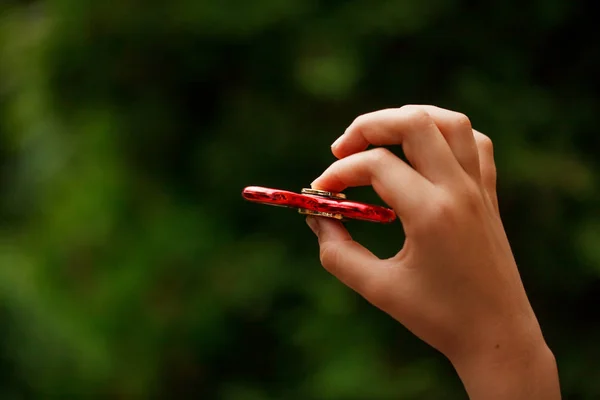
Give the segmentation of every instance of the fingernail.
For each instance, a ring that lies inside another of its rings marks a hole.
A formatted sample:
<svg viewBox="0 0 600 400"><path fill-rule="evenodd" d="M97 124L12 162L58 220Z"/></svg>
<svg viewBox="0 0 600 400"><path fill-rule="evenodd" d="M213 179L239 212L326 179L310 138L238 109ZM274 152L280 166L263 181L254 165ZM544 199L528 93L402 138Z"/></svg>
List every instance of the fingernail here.
<svg viewBox="0 0 600 400"><path fill-rule="evenodd" d="M310 183L310 187L313 189L319 189L323 190L323 188L315 187L315 182L317 182L318 181L320 177L318 178L317 178Z"/></svg>
<svg viewBox="0 0 600 400"><path fill-rule="evenodd" d="M306 218L306 222L310 229L317 235L318 235L319 231L319 223L317 218L309 216L309 217Z"/></svg>
<svg viewBox="0 0 600 400"><path fill-rule="evenodd" d="M331 147L333 150L340 142L342 138L342 136L339 137L339 138L335 140L333 144L332 143Z"/></svg>

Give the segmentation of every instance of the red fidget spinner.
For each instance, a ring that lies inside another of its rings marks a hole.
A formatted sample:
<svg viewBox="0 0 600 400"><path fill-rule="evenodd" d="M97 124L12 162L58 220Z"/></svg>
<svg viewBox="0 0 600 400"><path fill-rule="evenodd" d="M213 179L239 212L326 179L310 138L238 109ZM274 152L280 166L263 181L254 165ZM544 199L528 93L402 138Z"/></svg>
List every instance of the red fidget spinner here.
<svg viewBox="0 0 600 400"><path fill-rule="evenodd" d="M306 188L302 189L300 194L288 191L254 186L249 186L244 189L242 193L243 198L249 201L264 204L292 208L296 208L300 214L308 215L312 215L343 220L353 219L381 223L391 223L396 219L396 215L393 210L385 207L347 200L345 194Z"/></svg>

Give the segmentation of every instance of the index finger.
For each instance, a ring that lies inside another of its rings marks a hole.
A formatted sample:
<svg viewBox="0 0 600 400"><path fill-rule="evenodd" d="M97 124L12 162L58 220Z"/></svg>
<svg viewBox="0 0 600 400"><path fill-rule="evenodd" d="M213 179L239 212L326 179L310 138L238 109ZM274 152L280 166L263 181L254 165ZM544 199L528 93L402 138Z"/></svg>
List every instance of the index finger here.
<svg viewBox="0 0 600 400"><path fill-rule="evenodd" d="M457 174L462 168L454 156L450 147L434 120L424 108L417 106L405 106L397 109L387 109L365 114L359 117L347 128L345 132L331 147L335 157L342 158L366 149L369 145L402 145L405 154L412 167L432 182L441 180Z"/></svg>
<svg viewBox="0 0 600 400"><path fill-rule="evenodd" d="M320 175L311 185L314 188L338 192L342 191L347 187L371 185L384 202L390 206L402 219L419 214L414 211L420 207L427 198L433 184L419 174L412 168L388 150L383 148L375 148L367 151L356 153L335 162Z"/></svg>

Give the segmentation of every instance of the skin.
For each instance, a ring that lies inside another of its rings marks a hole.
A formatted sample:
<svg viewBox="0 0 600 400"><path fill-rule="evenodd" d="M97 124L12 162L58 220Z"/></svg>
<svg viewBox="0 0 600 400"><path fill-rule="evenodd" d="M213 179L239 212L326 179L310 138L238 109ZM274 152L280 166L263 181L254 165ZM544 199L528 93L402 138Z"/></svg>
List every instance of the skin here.
<svg viewBox="0 0 600 400"><path fill-rule="evenodd" d="M539 325L526 294L499 214L496 190L496 172L491 139L473 129L466 115L432 106L408 105L400 108L381 110L358 117L332 146L332 152L338 159L311 184L313 188L339 192L349 187L370 185L399 216L406 236L403 246L393 258L380 259L354 240L340 222L326 218L308 217L306 222L318 237L321 262L324 268L371 303L397 320L418 337L444 354L453 364L471 399L552 400L561 399L556 362L544 339ZM401 145L409 164L405 162L380 146Z"/></svg>

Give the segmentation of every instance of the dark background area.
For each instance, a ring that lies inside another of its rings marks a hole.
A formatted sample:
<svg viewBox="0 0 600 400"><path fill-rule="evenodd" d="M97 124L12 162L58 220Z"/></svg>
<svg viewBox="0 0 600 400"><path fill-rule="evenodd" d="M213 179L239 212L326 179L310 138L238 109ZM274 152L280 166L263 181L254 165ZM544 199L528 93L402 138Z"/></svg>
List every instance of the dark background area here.
<svg viewBox="0 0 600 400"><path fill-rule="evenodd" d="M600 138L597 121L600 108L600 35L592 1L514 1L421 0L391 1L241 0L115 1L62 0L4 1L0 4L0 399L59 398L108 399L191 398L235 400L300 399L378 400L391 399L464 399L466 395L449 362L320 268L315 238L297 212L243 202L240 194L243 186L256 185L300 191L334 161L328 147L358 114L384 108L424 102L460 111L495 142L501 212L530 298L558 362L564 399L600 399ZM354 236L382 257L393 255L402 245L402 226L352 222L347 225ZM370 188L347 189L349 198L380 203Z"/></svg>

